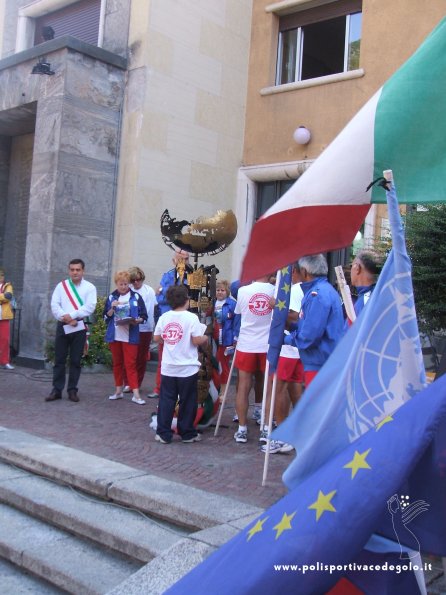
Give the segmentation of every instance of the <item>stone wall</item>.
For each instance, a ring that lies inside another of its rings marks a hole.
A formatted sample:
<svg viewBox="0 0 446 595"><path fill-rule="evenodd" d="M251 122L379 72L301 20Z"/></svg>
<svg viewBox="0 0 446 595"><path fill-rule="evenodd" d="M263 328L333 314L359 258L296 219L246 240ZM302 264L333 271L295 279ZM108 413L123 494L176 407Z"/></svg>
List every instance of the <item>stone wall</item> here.
<svg viewBox="0 0 446 595"><path fill-rule="evenodd" d="M8 115L16 113L24 98L37 103L27 219L26 249L24 261L20 356L33 359L43 359L46 329L51 316L49 305L52 292L56 284L67 275L67 263L73 258L82 258L87 264L86 275L98 288L98 293L103 295L108 291L111 266L121 110L125 79L125 70L72 47L63 47L45 54L55 74L50 76L30 74L35 59L22 62L0 69L0 87L8 90L0 99L0 120L7 121ZM18 157L14 156L11 171L18 168ZM10 126L20 128L20 121L13 121ZM13 222L13 213L8 213L7 218Z"/></svg>
<svg viewBox="0 0 446 595"><path fill-rule="evenodd" d="M11 137L0 135L0 265L5 266L4 261L4 239L6 219L6 214L7 194L9 179L10 149L11 151Z"/></svg>

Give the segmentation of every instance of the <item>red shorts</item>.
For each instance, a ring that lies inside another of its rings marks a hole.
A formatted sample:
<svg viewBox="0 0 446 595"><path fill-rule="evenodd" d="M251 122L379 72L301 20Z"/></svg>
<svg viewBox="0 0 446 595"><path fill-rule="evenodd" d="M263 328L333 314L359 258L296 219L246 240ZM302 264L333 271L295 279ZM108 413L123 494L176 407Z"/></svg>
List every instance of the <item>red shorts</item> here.
<svg viewBox="0 0 446 595"><path fill-rule="evenodd" d="M252 353L242 352L237 350L236 353L234 365L239 370L250 373L254 373L258 371L263 372L265 371L266 361L266 353Z"/></svg>
<svg viewBox="0 0 446 595"><path fill-rule="evenodd" d="M308 387L317 374L319 372L316 370L312 371L305 371L304 373L305 387Z"/></svg>
<svg viewBox="0 0 446 595"><path fill-rule="evenodd" d="M277 369L277 378L282 381L286 382L303 383L304 381L304 372L302 363L299 358L293 358L279 357Z"/></svg>

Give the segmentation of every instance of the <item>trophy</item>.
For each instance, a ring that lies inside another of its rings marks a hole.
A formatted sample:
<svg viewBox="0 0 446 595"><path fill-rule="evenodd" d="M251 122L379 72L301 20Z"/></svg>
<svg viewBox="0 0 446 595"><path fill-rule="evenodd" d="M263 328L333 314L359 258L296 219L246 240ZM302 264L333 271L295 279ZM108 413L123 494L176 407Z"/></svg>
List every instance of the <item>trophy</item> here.
<svg viewBox="0 0 446 595"><path fill-rule="evenodd" d="M218 391L220 383L216 358L213 352L212 330L212 319L209 314L215 296L216 284L216 276L219 271L214 265L204 266L198 266L198 258L207 255L215 255L226 249L236 237L237 231L237 221L235 215L231 210L227 211L218 210L214 216L208 218L200 217L193 221L172 219L167 208L161 215L161 231L163 242L173 250L183 250L194 256L193 271L187 271L184 260L180 259L176 268L181 283L186 275L190 298L189 310L199 315L200 321L208 324L207 334L211 337L207 346L199 347L199 357L201 365L198 376L198 403L197 424L198 428L208 426L218 411L219 404Z"/></svg>

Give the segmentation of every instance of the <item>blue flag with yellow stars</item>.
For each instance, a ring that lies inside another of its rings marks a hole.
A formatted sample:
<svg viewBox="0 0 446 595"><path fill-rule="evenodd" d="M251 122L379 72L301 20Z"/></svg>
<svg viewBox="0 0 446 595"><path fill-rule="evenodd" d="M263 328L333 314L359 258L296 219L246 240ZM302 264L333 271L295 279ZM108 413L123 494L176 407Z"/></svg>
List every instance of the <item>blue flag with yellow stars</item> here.
<svg viewBox="0 0 446 595"><path fill-rule="evenodd" d="M174 585L167 593L173 594L258 594L259 590L269 594L292 592L302 595L326 593L345 574L358 571L366 578L371 568L351 568L382 516L387 514L394 527L396 545L406 540L410 519L400 498L395 499L400 488L430 444L440 423L446 419L446 378L444 375L403 405L395 414L387 417L335 456L291 492L267 510L247 527ZM402 554L401 565L381 571L393 582L411 570L409 560ZM429 503L411 503L418 507L418 514L429 515ZM417 536L413 535L412 549L416 546ZM445 451L442 464L446 462Z"/></svg>
<svg viewBox="0 0 446 595"><path fill-rule="evenodd" d="M278 286L277 294L271 322L268 342L269 346L267 356L269 363L270 372L272 373L276 371L281 350L284 338L284 332L288 314L290 299L292 279L292 265L283 268L279 271Z"/></svg>

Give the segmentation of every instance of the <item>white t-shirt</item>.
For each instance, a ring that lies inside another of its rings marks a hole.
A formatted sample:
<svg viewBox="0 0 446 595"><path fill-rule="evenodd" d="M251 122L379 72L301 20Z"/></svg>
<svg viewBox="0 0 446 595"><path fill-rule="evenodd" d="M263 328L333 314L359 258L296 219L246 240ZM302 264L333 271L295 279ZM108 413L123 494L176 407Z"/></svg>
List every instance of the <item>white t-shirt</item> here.
<svg viewBox="0 0 446 595"><path fill-rule="evenodd" d="M206 325L200 323L197 315L187 311L173 311L171 310L161 315L157 323L154 333L156 335L161 335L163 342L163 349L161 365L161 374L166 376L187 377L197 373L200 367L197 347L192 344L191 338L204 335L206 329Z"/></svg>
<svg viewBox="0 0 446 595"><path fill-rule="evenodd" d="M304 296L302 288L300 283L295 283L291 288L289 310L299 313L301 309L301 303ZM298 348L290 345L283 345L281 349L280 356L281 357L296 359L299 359L300 355L299 354Z"/></svg>
<svg viewBox="0 0 446 595"><path fill-rule="evenodd" d="M268 342L270 326L272 314L272 310L269 304L269 299L274 295L274 286L267 282L257 282L257 281L247 286L240 287L237 298L237 304L235 310L235 314L241 314L241 322L240 331L237 344L237 349L242 352L251 353L266 353L268 350Z"/></svg>
<svg viewBox="0 0 446 595"><path fill-rule="evenodd" d="M118 298L118 305L116 308L114 317L115 323L118 318L124 318L130 316L130 307L129 302L131 294L129 290L125 295L120 295ZM115 325L115 341L125 342L129 342L129 324L119 325Z"/></svg>
<svg viewBox="0 0 446 595"><path fill-rule="evenodd" d="M156 299L155 293L153 289L148 284L143 284L139 290L135 289L133 285L130 285L130 288L137 293L142 297L146 307L148 318L146 322L139 325L140 332L149 332L153 331L154 327L154 310Z"/></svg>

